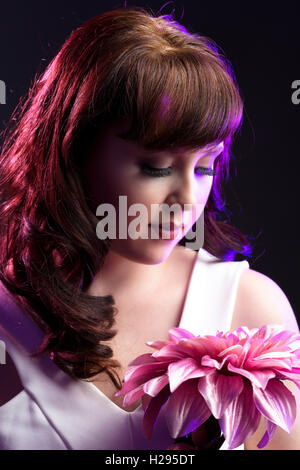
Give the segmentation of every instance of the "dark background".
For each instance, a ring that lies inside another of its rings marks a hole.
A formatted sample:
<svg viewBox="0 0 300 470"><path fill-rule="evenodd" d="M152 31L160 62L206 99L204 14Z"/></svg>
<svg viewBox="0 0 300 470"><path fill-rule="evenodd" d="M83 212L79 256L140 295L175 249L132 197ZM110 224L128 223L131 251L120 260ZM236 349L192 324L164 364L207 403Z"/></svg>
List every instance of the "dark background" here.
<svg viewBox="0 0 300 470"><path fill-rule="evenodd" d="M300 2L226 2L178 1L170 2L150 1L127 1L127 6L134 5L151 8L155 12L162 8L162 14L169 14L175 8L175 19L192 32L203 34L215 40L233 66L245 105L244 121L242 129L233 146L235 158L232 167L230 185L226 187L227 200L232 214L232 220L242 231L256 238L256 248L253 258L249 260L251 268L268 276L280 286L287 296L300 323L300 285L298 240L299 158L299 135L300 105L292 103L292 82L300 79ZM0 28L0 79L6 83L6 104L0 105L0 131L5 128L9 118L20 98L26 93L36 74L42 72L72 31L86 20L110 9L123 6L126 2L86 0L61 1L55 0L41 2L33 0L25 2L11 0L1 5Z"/></svg>

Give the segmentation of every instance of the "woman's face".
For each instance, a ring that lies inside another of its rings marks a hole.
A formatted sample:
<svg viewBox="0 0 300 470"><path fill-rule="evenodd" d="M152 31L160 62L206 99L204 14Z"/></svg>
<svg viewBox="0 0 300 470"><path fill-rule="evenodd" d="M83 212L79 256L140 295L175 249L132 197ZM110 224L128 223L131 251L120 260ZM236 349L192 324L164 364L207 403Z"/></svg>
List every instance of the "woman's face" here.
<svg viewBox="0 0 300 470"><path fill-rule="evenodd" d="M146 264L158 264L165 260L176 245L191 228L202 212L209 196L213 181L213 175L203 173L202 168L212 169L215 158L223 151L223 144L207 146L195 151L187 150L183 148L170 151L149 151L134 142L125 140L115 135L128 129L125 122L113 124L98 134L87 156L83 170L84 185L94 205L94 210L102 204L110 204L115 210L115 218L113 212L101 212L112 229L115 222L116 234L111 241L111 249L120 255L134 261ZM156 229L157 224L169 221L184 225L184 230L164 235ZM138 211L129 212L132 204L140 204ZM121 227L126 230L122 238L118 235ZM135 231L140 238L134 239L132 235ZM162 173L154 170L166 168ZM164 209L163 218L160 209ZM172 207L175 212L167 210ZM119 225L119 216L122 221ZM110 228L106 225L106 231ZM102 214L98 212L97 217Z"/></svg>

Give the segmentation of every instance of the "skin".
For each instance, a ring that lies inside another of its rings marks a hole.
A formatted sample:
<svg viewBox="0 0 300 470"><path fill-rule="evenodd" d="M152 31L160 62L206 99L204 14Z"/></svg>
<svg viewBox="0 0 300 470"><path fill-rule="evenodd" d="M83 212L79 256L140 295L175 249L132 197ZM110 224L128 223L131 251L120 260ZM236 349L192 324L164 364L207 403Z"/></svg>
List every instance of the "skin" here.
<svg viewBox="0 0 300 470"><path fill-rule="evenodd" d="M124 140L115 135L121 131L127 130L127 123L122 122L110 126L97 136L89 152L84 171L85 184L92 199L94 210L100 203L111 203L117 210L117 233L118 235L118 220L119 195L127 196L127 207L135 203L142 203L147 210L148 217L142 219L142 231L149 234L149 239L130 239L132 238L111 240L112 245L105 259L103 269L103 286L110 291L115 285L123 286L134 285L136 289L140 284L147 285L151 282L152 286L160 280L165 267L163 262L168 259L178 242L200 216L209 196L213 181L213 176L204 174L199 175L194 171L197 166L213 168L214 160L223 149L223 143L214 146L213 150L207 147L194 151L183 149L178 149L172 152L150 152L133 142ZM153 204L164 204L169 207L176 202L182 207L182 221L185 225L185 229L180 237L168 240L152 239L148 224L153 221L158 210L153 211ZM141 168L142 162L159 169L174 165L171 175L162 177L152 177L144 174ZM128 216L129 223L138 216ZM184 211L184 204L190 204L188 210Z"/></svg>

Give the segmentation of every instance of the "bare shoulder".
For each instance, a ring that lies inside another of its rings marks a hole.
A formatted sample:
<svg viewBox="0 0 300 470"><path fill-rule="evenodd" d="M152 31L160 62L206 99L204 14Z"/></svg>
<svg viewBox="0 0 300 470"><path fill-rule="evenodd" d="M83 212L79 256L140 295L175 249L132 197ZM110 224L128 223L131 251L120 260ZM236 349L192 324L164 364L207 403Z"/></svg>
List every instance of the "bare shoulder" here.
<svg viewBox="0 0 300 470"><path fill-rule="evenodd" d="M299 330L296 318L290 303L286 295L277 283L267 276L257 271L251 269L247 269L242 272L239 282L235 306L233 314L231 329L234 329L242 325L252 328L258 328L266 324L270 324L274 323L281 324L287 329L298 332Z"/></svg>

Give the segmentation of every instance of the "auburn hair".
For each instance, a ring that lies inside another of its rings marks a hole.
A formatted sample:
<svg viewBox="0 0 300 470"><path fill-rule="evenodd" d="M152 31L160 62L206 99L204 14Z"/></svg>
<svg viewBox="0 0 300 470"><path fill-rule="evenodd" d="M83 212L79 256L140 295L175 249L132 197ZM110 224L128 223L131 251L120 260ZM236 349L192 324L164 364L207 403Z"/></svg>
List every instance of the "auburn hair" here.
<svg viewBox="0 0 300 470"><path fill-rule="evenodd" d="M236 255L251 256L252 248L248 237L230 224L222 196L222 183L228 179L232 140L242 123L243 105L231 64L220 51L213 40L198 34L189 32L170 15L157 16L144 8L131 6L108 11L89 20L73 31L43 73L37 74L26 96L20 100L3 134L4 140L0 157L1 240L0 257L0 280L43 331L44 339L34 356L48 350L56 364L74 379L88 379L104 371L119 390L123 386L116 369L120 366L107 342L118 333L113 327L118 310L111 295L101 297L86 295L85 290L101 267L109 248L109 241L98 239L96 235L97 218L92 209L90 200L82 181L81 170L90 143L104 125L128 118L132 124L124 138L134 140L149 149L170 149L183 146L191 149L224 141L224 150L216 159L214 167L216 171L211 192L204 211L205 237L203 248L222 260L234 259Z"/></svg>

